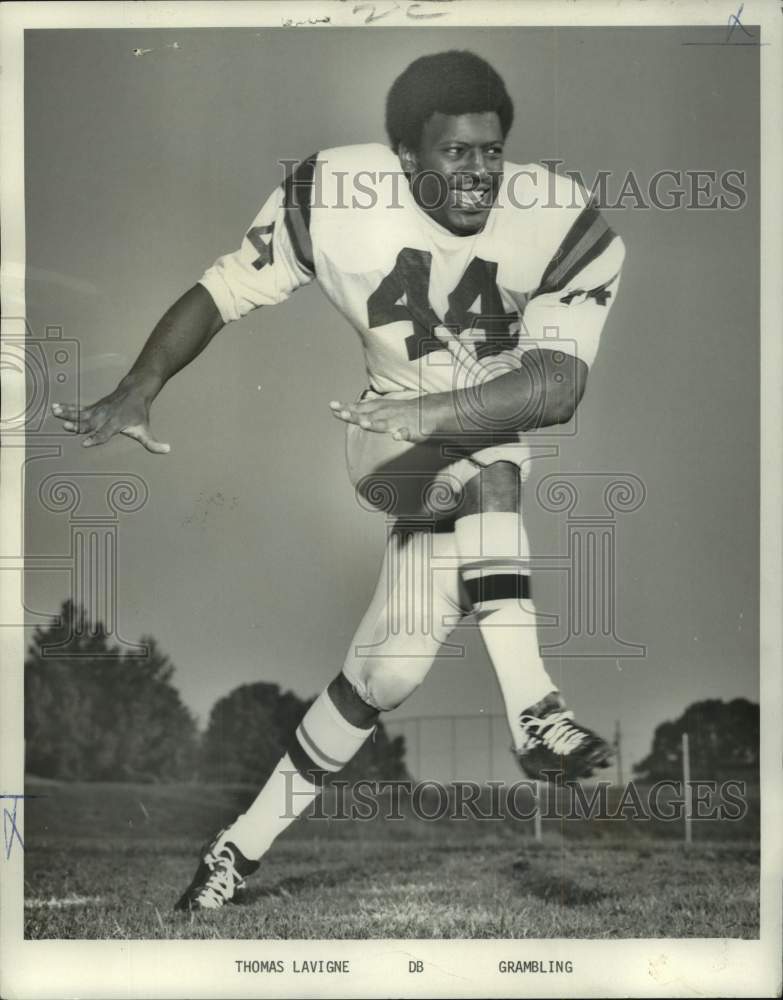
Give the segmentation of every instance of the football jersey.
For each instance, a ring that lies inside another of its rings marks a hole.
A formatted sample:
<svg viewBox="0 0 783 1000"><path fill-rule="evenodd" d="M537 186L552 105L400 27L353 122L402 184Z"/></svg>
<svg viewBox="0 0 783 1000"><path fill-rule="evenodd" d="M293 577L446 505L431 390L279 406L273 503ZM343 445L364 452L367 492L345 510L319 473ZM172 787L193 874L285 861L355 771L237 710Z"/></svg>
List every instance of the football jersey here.
<svg viewBox="0 0 783 1000"><path fill-rule="evenodd" d="M603 324L616 294L624 255L624 245L580 187L538 164L522 165L506 162L500 191L481 232L456 236L431 218L415 201L396 155L381 143L326 149L299 164L261 208L237 251L220 258L201 278L225 322L239 319L257 307L282 302L298 288L315 279L361 337L370 388L378 393L418 394L453 390L479 383L518 366L522 353L538 346L573 354L589 365L594 361Z"/></svg>

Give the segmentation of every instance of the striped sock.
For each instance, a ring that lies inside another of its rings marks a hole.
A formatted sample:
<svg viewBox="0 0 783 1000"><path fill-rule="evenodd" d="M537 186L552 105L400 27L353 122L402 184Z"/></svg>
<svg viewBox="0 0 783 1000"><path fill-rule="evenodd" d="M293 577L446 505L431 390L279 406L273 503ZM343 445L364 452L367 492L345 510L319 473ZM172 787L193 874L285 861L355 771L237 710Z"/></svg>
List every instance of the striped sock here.
<svg viewBox="0 0 783 1000"><path fill-rule="evenodd" d="M316 700L308 710L295 732L295 737L289 748L289 753L298 771L317 785L321 785L328 774L338 772L349 762L362 746L374 728L374 721L378 713L374 710L372 724L367 728L358 726L349 721L336 705L331 693L335 685L330 685Z"/></svg>
<svg viewBox="0 0 783 1000"><path fill-rule="evenodd" d="M525 741L519 725L519 714L557 689L545 669L539 653L535 608L530 598L530 556L528 540L519 514L511 512L488 512L464 516L455 522L455 537L461 575L500 687L515 748L519 748Z"/></svg>
<svg viewBox="0 0 783 1000"><path fill-rule="evenodd" d="M268 850L275 838L318 797L326 775L339 771L358 751L372 732L378 713L359 700L344 675L339 675L309 708L297 729L288 750L251 805L222 835L220 843L229 841L235 844L246 858L256 861ZM357 725L345 718L344 712L365 725Z"/></svg>

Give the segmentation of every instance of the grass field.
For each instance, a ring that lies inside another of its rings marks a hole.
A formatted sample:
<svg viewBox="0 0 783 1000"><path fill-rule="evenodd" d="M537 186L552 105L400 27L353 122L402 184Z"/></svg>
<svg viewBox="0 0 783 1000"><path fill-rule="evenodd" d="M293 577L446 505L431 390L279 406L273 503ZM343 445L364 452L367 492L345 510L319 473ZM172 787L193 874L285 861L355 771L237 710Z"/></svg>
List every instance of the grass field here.
<svg viewBox="0 0 783 1000"><path fill-rule="evenodd" d="M638 824L614 823L611 830L553 821L545 823L543 841L534 841L529 825L507 821L416 821L358 823L318 820L297 823L278 840L249 886L244 902L215 913L186 915L172 913L172 905L193 874L200 844L248 802L248 789L183 786L32 783L26 791L43 797L25 803L25 937L30 938L108 939L443 938L513 938L758 937L759 858L756 838L739 836L736 827L721 836L712 823L709 840L697 833L688 851L674 836L656 836Z"/></svg>

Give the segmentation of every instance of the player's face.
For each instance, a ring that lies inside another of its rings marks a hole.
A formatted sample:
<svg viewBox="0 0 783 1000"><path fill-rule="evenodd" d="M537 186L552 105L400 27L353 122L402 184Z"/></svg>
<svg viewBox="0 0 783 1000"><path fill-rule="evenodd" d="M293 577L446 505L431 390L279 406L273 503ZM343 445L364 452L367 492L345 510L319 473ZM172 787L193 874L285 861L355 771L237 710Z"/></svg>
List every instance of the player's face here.
<svg viewBox="0 0 783 1000"><path fill-rule="evenodd" d="M497 195L502 177L503 161L503 137L499 117L495 112L472 113L456 116L445 115L437 112L425 122L418 150L412 151L401 147L400 153L404 169L411 175L411 187L418 204L437 222L457 235L469 235L482 230Z"/></svg>

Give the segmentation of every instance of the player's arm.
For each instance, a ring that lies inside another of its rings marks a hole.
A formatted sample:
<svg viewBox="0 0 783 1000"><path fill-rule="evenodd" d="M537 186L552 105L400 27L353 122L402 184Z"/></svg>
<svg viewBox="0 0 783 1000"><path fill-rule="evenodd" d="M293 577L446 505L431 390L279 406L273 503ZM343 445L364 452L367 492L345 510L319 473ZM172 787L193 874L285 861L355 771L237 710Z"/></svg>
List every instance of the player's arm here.
<svg viewBox="0 0 783 1000"><path fill-rule="evenodd" d="M428 436L455 436L485 432L513 434L565 423L571 419L584 393L588 374L587 365L578 358L561 351L535 347L522 355L519 367L470 388L424 396L420 400L423 430L428 431Z"/></svg>
<svg viewBox="0 0 783 1000"><path fill-rule="evenodd" d="M560 424L570 420L584 392L588 370L584 362L561 351L534 348L523 354L518 367L471 387L404 400L378 399L346 404L336 401L330 404L337 418L375 432L390 433L397 439L419 442L432 437L458 439L462 436L483 432L495 435L510 434Z"/></svg>
<svg viewBox="0 0 783 1000"><path fill-rule="evenodd" d="M195 285L167 310L152 332L131 369L114 390L91 406L81 407L53 404L53 414L63 420L65 430L88 435L82 444L87 447L105 442L115 435L121 433L137 440L153 453L167 453L171 446L155 439L150 428L149 413L151 404L168 380L197 357L223 326L224 322L210 293L201 285Z"/></svg>

